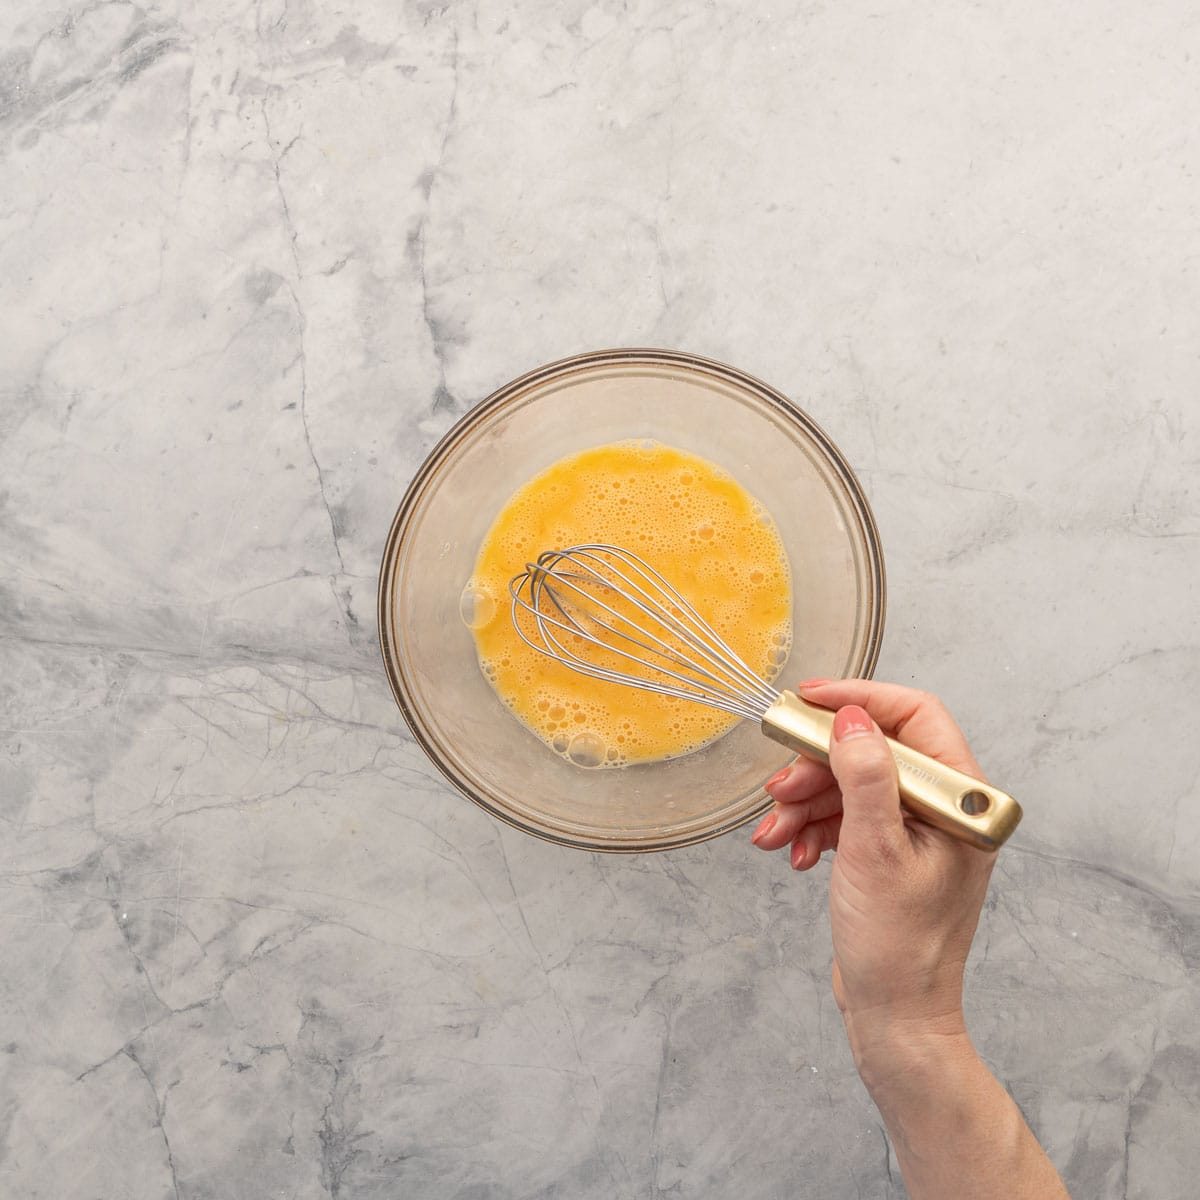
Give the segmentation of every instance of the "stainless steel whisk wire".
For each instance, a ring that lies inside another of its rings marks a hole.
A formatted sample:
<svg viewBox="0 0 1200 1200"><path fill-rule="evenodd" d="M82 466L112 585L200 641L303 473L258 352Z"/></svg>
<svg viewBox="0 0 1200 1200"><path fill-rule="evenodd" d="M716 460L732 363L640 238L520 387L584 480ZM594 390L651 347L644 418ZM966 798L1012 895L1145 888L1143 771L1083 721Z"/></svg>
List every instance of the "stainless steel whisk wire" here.
<svg viewBox="0 0 1200 1200"><path fill-rule="evenodd" d="M759 722L763 734L801 754L827 763L832 734L833 713L773 686L754 672L674 586L632 551L605 543L589 543L542 553L509 583L512 625L521 640L532 649L587 676L701 704ZM907 808L922 820L980 848L993 851L1006 840L1021 819L1020 805L1008 794L888 738L897 767L899 792ZM644 674L632 674L593 662L564 640L562 634L584 648L593 646L636 665ZM522 612L533 621L533 636L522 628ZM621 602L621 609L603 599L605 592Z"/></svg>
<svg viewBox="0 0 1200 1200"><path fill-rule="evenodd" d="M510 582L513 624L519 637L531 648L593 677L703 704L749 719L760 719L781 694L756 674L676 589L639 557L621 548L598 542L544 553ZM555 628L686 686L680 687L606 668L588 660L563 643ZM700 662L680 656L680 648L597 596L597 589L613 592L704 660ZM579 618L660 660L650 661L594 634ZM517 614L523 609L534 621L541 645L523 631ZM632 633L594 614L597 607L608 614ZM549 615L542 600L549 601L562 620ZM685 668L690 674L682 674L663 663ZM569 594L576 596L581 603L572 603Z"/></svg>

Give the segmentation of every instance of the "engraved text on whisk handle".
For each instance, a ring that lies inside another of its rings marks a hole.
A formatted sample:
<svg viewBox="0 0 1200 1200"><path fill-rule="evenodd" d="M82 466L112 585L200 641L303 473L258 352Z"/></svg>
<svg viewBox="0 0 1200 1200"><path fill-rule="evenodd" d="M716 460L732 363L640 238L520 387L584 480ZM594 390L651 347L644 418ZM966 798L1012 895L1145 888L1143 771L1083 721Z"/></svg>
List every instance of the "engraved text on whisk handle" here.
<svg viewBox="0 0 1200 1200"><path fill-rule="evenodd" d="M938 775L923 766L900 755L893 755L899 768L917 779L927 783L937 783L939 779Z"/></svg>

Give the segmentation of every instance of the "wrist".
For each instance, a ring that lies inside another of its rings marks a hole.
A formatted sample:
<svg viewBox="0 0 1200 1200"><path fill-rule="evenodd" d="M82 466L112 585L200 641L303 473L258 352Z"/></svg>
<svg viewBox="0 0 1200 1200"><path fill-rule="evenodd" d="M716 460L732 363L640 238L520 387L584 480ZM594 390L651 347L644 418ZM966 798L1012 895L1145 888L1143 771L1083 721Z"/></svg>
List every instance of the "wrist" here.
<svg viewBox="0 0 1200 1200"><path fill-rule="evenodd" d="M978 1058L967 1031L961 1008L934 1015L913 1016L888 1012L844 1013L845 1026L857 1069L867 1089L877 1100L887 1094L901 1094L934 1086L947 1072Z"/></svg>
<svg viewBox="0 0 1200 1200"><path fill-rule="evenodd" d="M881 1019L877 1013L868 1023L846 1015L860 1073L883 1120L910 1195L932 1198L970 1196L978 1200L1009 1200L1015 1196L1053 1200L1070 1200L1055 1170L1030 1131L1015 1103L976 1053L959 1014L957 1019L923 1020Z"/></svg>

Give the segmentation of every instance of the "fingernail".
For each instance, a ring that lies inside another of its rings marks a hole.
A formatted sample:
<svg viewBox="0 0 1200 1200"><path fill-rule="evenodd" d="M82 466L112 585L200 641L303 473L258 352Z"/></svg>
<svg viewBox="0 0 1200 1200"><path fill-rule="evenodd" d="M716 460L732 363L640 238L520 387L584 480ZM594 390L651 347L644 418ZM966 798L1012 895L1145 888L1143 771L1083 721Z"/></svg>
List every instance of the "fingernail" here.
<svg viewBox="0 0 1200 1200"><path fill-rule="evenodd" d="M757 844L759 839L769 834L774 827L777 821L777 814L771 813L762 820L752 836L751 840L753 844Z"/></svg>
<svg viewBox="0 0 1200 1200"><path fill-rule="evenodd" d="M799 870L803 865L805 854L805 846L803 842L793 845L791 850L790 859L792 869Z"/></svg>
<svg viewBox="0 0 1200 1200"><path fill-rule="evenodd" d="M815 688L833 682L825 678L815 678L801 681L798 686L801 689Z"/></svg>
<svg viewBox="0 0 1200 1200"><path fill-rule="evenodd" d="M833 720L833 731L834 739L839 742L869 734L873 731L873 722L865 710L855 705L848 705L838 710Z"/></svg>
<svg viewBox="0 0 1200 1200"><path fill-rule="evenodd" d="M767 781L764 787L769 791L773 788L782 783L789 777L792 771L792 766L790 765L779 771Z"/></svg>

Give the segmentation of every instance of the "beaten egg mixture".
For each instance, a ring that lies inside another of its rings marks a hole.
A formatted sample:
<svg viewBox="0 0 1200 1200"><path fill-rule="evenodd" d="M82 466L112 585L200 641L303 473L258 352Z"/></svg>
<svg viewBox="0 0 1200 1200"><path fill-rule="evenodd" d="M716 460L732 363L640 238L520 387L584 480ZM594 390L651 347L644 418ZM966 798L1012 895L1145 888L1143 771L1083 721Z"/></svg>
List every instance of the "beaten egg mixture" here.
<svg viewBox="0 0 1200 1200"><path fill-rule="evenodd" d="M513 628L508 582L542 552L588 543L609 543L637 553L683 595L756 673L769 680L776 676L790 652L792 595L789 565L775 522L759 502L725 471L697 456L656 442L630 441L596 447L558 461L515 492L484 538L472 577L463 592L462 616L475 638L481 668L503 702L523 723L556 752L583 766L618 766L667 759L688 753L724 734L739 718L689 701L649 693L579 674L527 647ZM636 669L613 658L612 666L636 673Z"/></svg>

